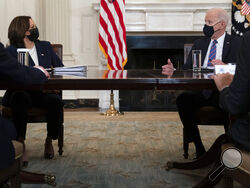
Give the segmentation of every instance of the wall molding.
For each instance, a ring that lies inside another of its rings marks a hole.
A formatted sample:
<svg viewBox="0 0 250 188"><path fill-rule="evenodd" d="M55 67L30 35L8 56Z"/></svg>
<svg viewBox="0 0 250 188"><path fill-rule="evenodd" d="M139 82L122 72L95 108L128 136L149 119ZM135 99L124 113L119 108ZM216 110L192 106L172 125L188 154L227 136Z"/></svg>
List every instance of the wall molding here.
<svg viewBox="0 0 250 188"><path fill-rule="evenodd" d="M177 3L179 2L173 3L134 3L130 2L126 4L126 26L127 32L173 32L198 31L202 31L204 20L205 14L207 10L216 7L220 7L226 10L231 17L231 3L227 3L217 2L219 3L211 2L203 2ZM92 7L95 11L99 12L100 8L100 3L93 3Z"/></svg>

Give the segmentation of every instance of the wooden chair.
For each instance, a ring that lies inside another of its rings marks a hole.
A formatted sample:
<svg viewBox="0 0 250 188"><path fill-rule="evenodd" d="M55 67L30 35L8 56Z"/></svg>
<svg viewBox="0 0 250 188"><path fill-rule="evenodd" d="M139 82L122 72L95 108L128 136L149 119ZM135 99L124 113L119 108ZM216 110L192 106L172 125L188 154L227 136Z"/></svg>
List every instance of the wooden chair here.
<svg viewBox="0 0 250 188"><path fill-rule="evenodd" d="M197 111L195 115L198 123L198 125L207 125L212 126L219 125L223 125L226 133L229 123L229 115L221 110L212 106L204 106L197 110ZM184 158L186 159L188 158L188 154L189 144L190 142L187 137L187 134L184 128L183 129L183 142Z"/></svg>
<svg viewBox="0 0 250 188"><path fill-rule="evenodd" d="M193 170L202 168L212 164L214 164L213 166L206 176L197 184L193 187L199 188L208 187L212 187L219 183L222 178L224 178L224 188L233 188L233 181L236 181L245 187L250 187L250 152L238 148L233 144L229 142L227 136L224 134L217 138L215 142L206 154L200 158L194 161L184 163L180 162L167 162L166 167L166 171L174 168L179 169ZM222 162L222 154L229 148L237 149L242 155L242 162L239 167L235 169L231 169L227 168L224 169L223 173L220 173L220 171L215 171L218 169L222 170L223 166L221 166ZM212 182L211 178L212 173L215 178Z"/></svg>
<svg viewBox="0 0 250 188"><path fill-rule="evenodd" d="M2 182L3 183L8 180L10 180L11 186L11 188L21 188L21 184L23 183L28 184L47 184L52 186L56 186L56 181L55 183L56 178L55 176L46 174L41 174L24 171L21 170L21 159L23 152L23 144L20 144L22 143L16 141L12 141L14 147L15 153L15 160L13 164L10 167L3 169L0 170L0 187Z"/></svg>
<svg viewBox="0 0 250 188"><path fill-rule="evenodd" d="M173 169L173 168L180 169L191 170L203 168L208 166L214 163L214 166L206 176L199 183L192 187L197 188L212 187L216 185L221 179L223 174L218 174L218 177L213 181L211 181L209 177L221 164L220 160L221 156L221 147L226 141L227 143L227 136L228 135L224 134L220 136L216 139L216 140L212 146L207 152L206 154L196 160L189 162L178 162L168 161L165 167L167 171Z"/></svg>
<svg viewBox="0 0 250 188"><path fill-rule="evenodd" d="M47 122L46 116L46 112L44 109L35 107L33 108L31 108L28 112L28 118L27 122L30 123L40 123ZM61 124L58 131L59 131L58 136L58 145L59 149L58 151L59 155L62 155L63 151L63 144L64 128L63 124ZM62 61L63 59L63 46L60 44L52 44L52 47L54 51ZM2 111L3 118L4 117L11 119L12 117L12 115L11 108L3 106ZM61 94L62 96L62 91Z"/></svg>
<svg viewBox="0 0 250 188"><path fill-rule="evenodd" d="M10 167L3 169L0 170L0 181L1 183L9 179L10 179L11 184L11 188L21 188L21 178L20 174L21 168L21 159L23 152L23 145L20 143L16 141L13 141L13 145L15 150L15 160L13 164Z"/></svg>

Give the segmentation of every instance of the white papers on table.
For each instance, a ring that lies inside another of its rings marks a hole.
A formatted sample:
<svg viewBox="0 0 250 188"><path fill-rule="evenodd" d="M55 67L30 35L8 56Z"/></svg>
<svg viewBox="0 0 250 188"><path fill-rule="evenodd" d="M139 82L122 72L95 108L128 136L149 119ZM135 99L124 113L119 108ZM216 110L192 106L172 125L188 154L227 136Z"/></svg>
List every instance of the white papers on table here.
<svg viewBox="0 0 250 188"><path fill-rule="evenodd" d="M54 73L57 72L82 72L87 71L87 67L85 66L71 66L69 67L54 67L53 69Z"/></svg>
<svg viewBox="0 0 250 188"><path fill-rule="evenodd" d="M226 65L215 65L215 74L218 74L229 73L234 75L235 74L236 66L235 64L228 64Z"/></svg>
<svg viewBox="0 0 250 188"><path fill-rule="evenodd" d="M83 77L87 77L87 72L82 71L84 72L82 72L78 71L80 72L54 72L53 75L58 76L62 76L66 75L71 76Z"/></svg>

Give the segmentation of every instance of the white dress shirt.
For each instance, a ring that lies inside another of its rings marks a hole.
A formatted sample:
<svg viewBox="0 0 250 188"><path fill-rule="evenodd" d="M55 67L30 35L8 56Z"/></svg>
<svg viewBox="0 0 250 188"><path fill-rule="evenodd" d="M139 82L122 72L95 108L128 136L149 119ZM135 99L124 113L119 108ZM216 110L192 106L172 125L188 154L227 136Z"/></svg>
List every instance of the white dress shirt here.
<svg viewBox="0 0 250 188"><path fill-rule="evenodd" d="M35 65L36 66L40 65L39 64L37 52L35 44L33 48L29 50L29 53Z"/></svg>
<svg viewBox="0 0 250 188"><path fill-rule="evenodd" d="M223 47L226 33L224 33L221 37L217 39L216 50L216 56L215 60L216 59L222 60ZM214 40L211 40L209 45L208 48L206 56L204 60L203 66L201 67L206 68L207 68L208 60L210 52L210 50L212 46L212 44Z"/></svg>

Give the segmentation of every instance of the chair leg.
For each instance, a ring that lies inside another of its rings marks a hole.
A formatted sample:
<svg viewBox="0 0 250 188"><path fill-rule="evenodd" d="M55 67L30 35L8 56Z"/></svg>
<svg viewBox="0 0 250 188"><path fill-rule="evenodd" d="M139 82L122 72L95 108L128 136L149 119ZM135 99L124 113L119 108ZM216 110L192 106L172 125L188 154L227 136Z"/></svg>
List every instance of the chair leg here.
<svg viewBox="0 0 250 188"><path fill-rule="evenodd" d="M197 169L205 167L213 163L220 153L222 144L225 143L227 136L224 134L219 137L218 137L214 143L211 147L206 153L206 154L196 160L189 162L184 163L182 162L170 162L172 161L167 162L166 167L165 165L166 170L169 170L173 168L182 169Z"/></svg>
<svg viewBox="0 0 250 188"><path fill-rule="evenodd" d="M209 172L199 183L192 187L195 188L212 188L219 183L223 176L222 169L223 171L224 166L221 165L221 160L220 162L221 156L220 158L221 152L221 150L220 150L215 161L215 163L213 167Z"/></svg>
<svg viewBox="0 0 250 188"><path fill-rule="evenodd" d="M212 188L219 183L223 176L223 174L219 174L217 178L213 181L210 180L209 175L208 175L204 178L203 178L201 182L194 186L192 187L195 188ZM215 169L216 168L212 169L215 170Z"/></svg>
<svg viewBox="0 0 250 188"><path fill-rule="evenodd" d="M13 188L21 188L21 179L20 175L21 163L21 158L19 158L15 160L13 164L9 167L5 169L2 169L1 172L1 181L6 180L6 182L9 178L11 184L10 187ZM0 188L2 184L1 183L3 182L0 182Z"/></svg>
<svg viewBox="0 0 250 188"><path fill-rule="evenodd" d="M231 177L225 176L224 179L224 187L227 188L233 188L234 187L233 184L233 179Z"/></svg>
<svg viewBox="0 0 250 188"><path fill-rule="evenodd" d="M47 184L52 186L56 186L56 181L55 183L56 177L52 175L42 174L34 173L25 171L21 171L20 174L21 178L21 182L25 184Z"/></svg>
<svg viewBox="0 0 250 188"><path fill-rule="evenodd" d="M63 149L64 135L64 125L62 124L59 128L58 142L58 146L59 148L58 152L60 156L63 154Z"/></svg>
<svg viewBox="0 0 250 188"><path fill-rule="evenodd" d="M183 129L183 146L184 154L183 155L186 160L188 157L189 143L188 137L186 132L184 128Z"/></svg>
<svg viewBox="0 0 250 188"><path fill-rule="evenodd" d="M21 177L19 173L18 174L10 178L11 188L21 188Z"/></svg>

